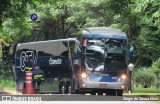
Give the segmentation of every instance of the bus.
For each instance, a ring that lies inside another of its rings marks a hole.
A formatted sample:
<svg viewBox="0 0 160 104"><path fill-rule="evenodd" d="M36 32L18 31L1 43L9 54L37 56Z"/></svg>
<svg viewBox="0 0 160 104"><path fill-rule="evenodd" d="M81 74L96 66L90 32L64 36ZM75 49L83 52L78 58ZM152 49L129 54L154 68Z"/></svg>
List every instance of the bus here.
<svg viewBox="0 0 160 104"><path fill-rule="evenodd" d="M78 58L77 50L78 50L80 43L76 38L68 38L66 39L60 39L54 40L40 41L24 43L19 43L16 48L15 59L15 72L16 84L16 88L18 92L22 92L23 89L25 84L25 68L29 58L31 57L33 60L34 64L38 64L40 68L44 71L44 81L42 82L39 90L38 93L61 93L61 94L74 92L75 87L73 86L75 82L75 76L77 75L79 68L79 62L80 58Z"/></svg>
<svg viewBox="0 0 160 104"><path fill-rule="evenodd" d="M79 92L83 93L87 93L88 92L92 94L98 93L100 95L106 93L106 95L110 95L121 96L123 95L123 91L128 88L130 80L129 71L128 67L129 63L129 50L128 39L125 33L120 29L115 28L99 27L88 27L82 31L81 48L81 73L79 77L78 88ZM129 68L133 68L134 67L129 67Z"/></svg>

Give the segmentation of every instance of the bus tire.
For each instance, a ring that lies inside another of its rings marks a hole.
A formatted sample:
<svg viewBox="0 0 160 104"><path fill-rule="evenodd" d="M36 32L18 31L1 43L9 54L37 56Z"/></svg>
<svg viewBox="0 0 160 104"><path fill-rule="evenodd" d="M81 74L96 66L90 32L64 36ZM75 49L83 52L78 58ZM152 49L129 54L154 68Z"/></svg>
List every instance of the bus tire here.
<svg viewBox="0 0 160 104"><path fill-rule="evenodd" d="M72 83L69 81L67 81L66 84L66 92L65 90L66 94L70 93L71 95L72 91Z"/></svg>
<svg viewBox="0 0 160 104"><path fill-rule="evenodd" d="M60 80L59 85L59 92L61 95L62 92L61 90L62 86L62 82Z"/></svg>
<svg viewBox="0 0 160 104"><path fill-rule="evenodd" d="M65 94L65 82L64 81L60 81L59 84L59 93L61 94Z"/></svg>

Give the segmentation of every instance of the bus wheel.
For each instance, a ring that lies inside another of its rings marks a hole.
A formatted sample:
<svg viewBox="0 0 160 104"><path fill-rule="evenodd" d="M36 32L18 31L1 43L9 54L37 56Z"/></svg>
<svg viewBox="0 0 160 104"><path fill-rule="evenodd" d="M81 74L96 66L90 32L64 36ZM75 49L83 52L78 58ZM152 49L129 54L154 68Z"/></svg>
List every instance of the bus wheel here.
<svg viewBox="0 0 160 104"><path fill-rule="evenodd" d="M72 85L70 81L67 81L66 86L66 94L69 94L67 93L71 94L72 92Z"/></svg>
<svg viewBox="0 0 160 104"><path fill-rule="evenodd" d="M59 86L59 93L64 94L65 94L65 82L64 81L60 81Z"/></svg>

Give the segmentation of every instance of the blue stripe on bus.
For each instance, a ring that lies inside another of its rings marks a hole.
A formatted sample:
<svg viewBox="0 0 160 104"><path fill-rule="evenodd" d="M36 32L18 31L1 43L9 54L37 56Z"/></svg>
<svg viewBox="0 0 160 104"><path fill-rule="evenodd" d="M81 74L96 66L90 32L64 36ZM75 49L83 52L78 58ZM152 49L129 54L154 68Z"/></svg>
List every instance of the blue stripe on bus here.
<svg viewBox="0 0 160 104"><path fill-rule="evenodd" d="M105 34L84 34L83 37L86 38L109 38L122 39L127 39L127 36L118 35L117 33L117 35Z"/></svg>

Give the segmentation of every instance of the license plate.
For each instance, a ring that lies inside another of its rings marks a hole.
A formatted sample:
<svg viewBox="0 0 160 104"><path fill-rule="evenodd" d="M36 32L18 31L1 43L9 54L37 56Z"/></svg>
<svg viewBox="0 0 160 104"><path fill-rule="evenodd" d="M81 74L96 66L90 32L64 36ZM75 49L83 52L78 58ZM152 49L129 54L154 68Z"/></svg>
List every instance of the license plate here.
<svg viewBox="0 0 160 104"><path fill-rule="evenodd" d="M101 84L98 86L103 87L107 87L107 84Z"/></svg>

